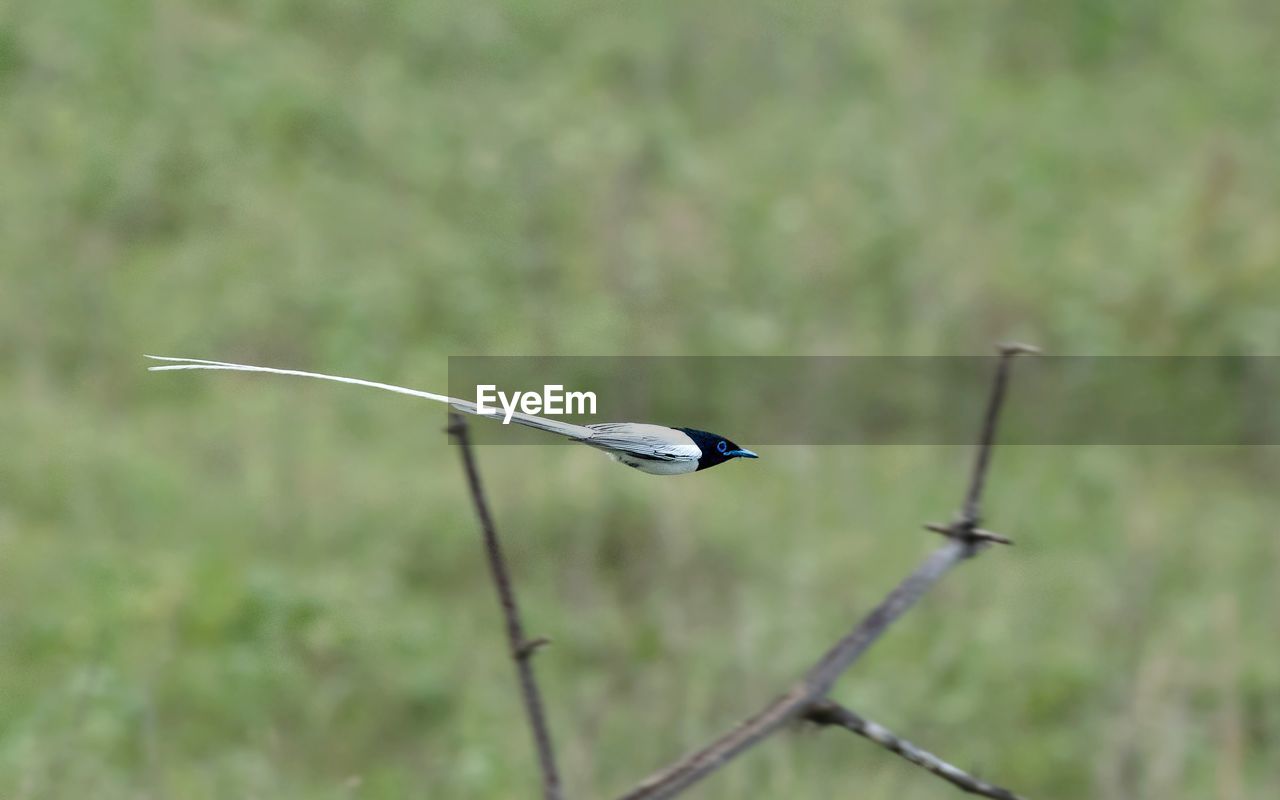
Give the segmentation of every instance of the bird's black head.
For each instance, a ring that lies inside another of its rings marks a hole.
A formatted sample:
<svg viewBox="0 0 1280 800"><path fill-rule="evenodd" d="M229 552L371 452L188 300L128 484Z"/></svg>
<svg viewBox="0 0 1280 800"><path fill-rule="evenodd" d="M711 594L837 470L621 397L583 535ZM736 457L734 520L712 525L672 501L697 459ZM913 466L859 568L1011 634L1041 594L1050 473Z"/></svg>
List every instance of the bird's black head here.
<svg viewBox="0 0 1280 800"><path fill-rule="evenodd" d="M697 470L702 470L736 458L758 458L758 454L740 447L733 442L719 435L691 428L679 428L690 437L702 452L698 465Z"/></svg>

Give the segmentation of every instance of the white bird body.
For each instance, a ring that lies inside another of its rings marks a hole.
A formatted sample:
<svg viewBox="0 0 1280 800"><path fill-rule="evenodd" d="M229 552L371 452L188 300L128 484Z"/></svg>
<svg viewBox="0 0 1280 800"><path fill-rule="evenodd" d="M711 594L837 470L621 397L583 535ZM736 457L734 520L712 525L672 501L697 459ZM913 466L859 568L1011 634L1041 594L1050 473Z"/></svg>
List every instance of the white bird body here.
<svg viewBox="0 0 1280 800"><path fill-rule="evenodd" d="M696 471L703 453L691 436L680 430L657 425L636 423L604 423L588 426L594 433L582 443L605 451L616 461L651 474L668 475L686 474Z"/></svg>
<svg viewBox="0 0 1280 800"><path fill-rule="evenodd" d="M510 420L525 426L560 435L607 453L616 461L649 474L660 475L688 474L738 457L757 458L756 454L714 434L687 428L683 429L641 423L604 423L583 426L523 413L510 413ZM196 370L223 370L287 375L319 379L368 387L442 402L464 413L502 420L506 415L503 411L486 409L483 414L473 402L429 392L361 379L296 370L256 366L198 359L146 356L151 359L173 363L149 367L150 371Z"/></svg>

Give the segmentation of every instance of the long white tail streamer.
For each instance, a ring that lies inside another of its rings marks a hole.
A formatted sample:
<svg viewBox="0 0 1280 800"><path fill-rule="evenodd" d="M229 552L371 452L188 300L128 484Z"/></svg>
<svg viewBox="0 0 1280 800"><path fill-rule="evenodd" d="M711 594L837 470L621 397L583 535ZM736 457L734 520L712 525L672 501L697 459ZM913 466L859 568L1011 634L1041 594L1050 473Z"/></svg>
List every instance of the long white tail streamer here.
<svg viewBox="0 0 1280 800"><path fill-rule="evenodd" d="M431 400L447 404L462 412L494 419L503 419L503 413L496 409L481 414L474 403L444 395L378 382L342 376L296 370L249 365L200 359L145 355L150 359L172 363L148 367L149 371L206 370L222 370L276 374L318 379L372 388ZM521 413L514 413L511 421L537 429L579 440L589 439L595 432L586 427Z"/></svg>

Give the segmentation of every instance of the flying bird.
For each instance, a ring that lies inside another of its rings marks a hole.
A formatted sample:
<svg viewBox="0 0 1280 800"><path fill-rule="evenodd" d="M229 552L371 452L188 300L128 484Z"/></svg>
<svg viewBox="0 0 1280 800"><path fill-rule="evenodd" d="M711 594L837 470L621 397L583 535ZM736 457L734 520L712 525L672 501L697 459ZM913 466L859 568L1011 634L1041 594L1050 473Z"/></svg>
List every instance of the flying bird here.
<svg viewBox="0 0 1280 800"><path fill-rule="evenodd" d="M225 370L299 376L369 387L445 403L457 410L470 414L498 419L508 418L518 424L559 435L605 452L616 461L649 474L660 475L678 475L696 472L739 458L756 459L758 455L719 435L691 428L673 428L650 424L628 423L604 423L581 426L530 414L505 412L497 409L478 409L476 403L444 395L361 379L310 372L187 358L179 358L147 355L150 359L172 363L148 367L150 371L195 370Z"/></svg>

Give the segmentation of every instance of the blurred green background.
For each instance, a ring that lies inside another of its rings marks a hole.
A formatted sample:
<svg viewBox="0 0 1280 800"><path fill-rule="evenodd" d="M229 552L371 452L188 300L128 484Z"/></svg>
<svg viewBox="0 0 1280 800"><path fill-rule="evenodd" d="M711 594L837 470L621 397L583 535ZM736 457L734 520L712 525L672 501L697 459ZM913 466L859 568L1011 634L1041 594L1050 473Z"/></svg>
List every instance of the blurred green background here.
<svg viewBox="0 0 1280 800"><path fill-rule="evenodd" d="M448 354L980 354L998 339L1027 339L1059 354L1277 354L1280 322L1280 6L1270 0L1078 2L493 2L290 0L5 0L0 19L0 798L511 798L531 796L537 780L475 528L439 408L366 390L254 376L144 373L144 351L338 372L425 388L444 387ZM957 571L839 683L837 698L962 766L1037 798L1265 798L1280 792L1280 509L1277 449L1094 447L1005 447L990 479L989 524L1019 541ZM530 629L556 642L537 659L572 797L606 797L739 718L789 682L935 544L919 523L947 519L959 501L969 452L960 447L772 447L761 459L682 479L651 479L575 447L483 448L480 459L514 563ZM760 747L691 793L703 798L952 798L957 791L855 736L796 728Z"/></svg>

